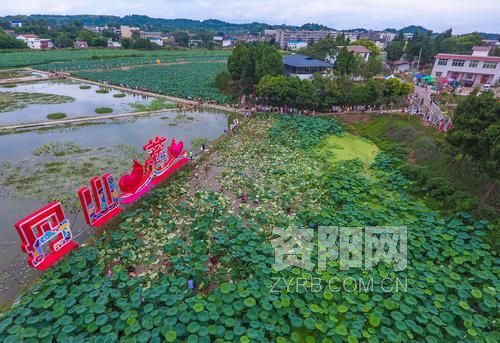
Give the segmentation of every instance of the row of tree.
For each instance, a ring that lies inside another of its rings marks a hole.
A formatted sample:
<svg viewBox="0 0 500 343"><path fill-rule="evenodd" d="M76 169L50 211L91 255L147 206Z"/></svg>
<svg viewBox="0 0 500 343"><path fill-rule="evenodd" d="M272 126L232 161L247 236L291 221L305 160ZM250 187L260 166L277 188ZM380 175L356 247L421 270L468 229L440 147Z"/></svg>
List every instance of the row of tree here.
<svg viewBox="0 0 500 343"><path fill-rule="evenodd" d="M261 97L266 104L274 106L289 106L300 109L315 110L330 110L333 106L356 105L397 105L405 99L403 98L413 92L413 84L409 83L404 83L396 78L385 80L380 80L370 79L362 83L355 82L345 77L340 77L333 80L331 77L315 74L312 80L302 80L296 77L274 76L268 75L263 77L257 85L257 95Z"/></svg>
<svg viewBox="0 0 500 343"><path fill-rule="evenodd" d="M450 29L440 34L434 36L431 31L425 32L416 32L410 40L406 40L401 32L392 42L391 40L386 49L388 61L400 60L403 56L410 61L420 58L421 63L432 63L434 56L438 53L452 53L465 54L470 53L473 46L482 44L482 40L480 35L476 33L456 36L452 36L452 30ZM500 53L497 49L494 54Z"/></svg>

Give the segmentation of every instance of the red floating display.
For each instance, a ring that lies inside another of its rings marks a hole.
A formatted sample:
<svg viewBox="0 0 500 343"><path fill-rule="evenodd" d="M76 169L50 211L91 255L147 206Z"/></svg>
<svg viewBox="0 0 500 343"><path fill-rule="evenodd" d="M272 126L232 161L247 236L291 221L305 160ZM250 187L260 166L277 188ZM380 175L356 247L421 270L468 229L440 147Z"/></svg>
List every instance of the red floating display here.
<svg viewBox="0 0 500 343"><path fill-rule="evenodd" d="M72 240L72 234L69 221L66 217L60 203L58 202L53 202L18 222L15 225L22 242L21 248L28 256L28 263L35 268L41 270L45 270L55 263L72 249L79 245Z"/></svg>
<svg viewBox="0 0 500 343"><path fill-rule="evenodd" d="M101 226L121 212L120 205L120 200L118 194L117 188L112 175L108 173L101 177L103 178L95 177L90 180L91 190L86 187L81 188L78 192L80 200L87 224L93 227L97 227Z"/></svg>
<svg viewBox="0 0 500 343"><path fill-rule="evenodd" d="M150 157L142 164L134 160L131 173L120 178L119 184L122 194L118 195L118 188L111 174L105 174L101 177L95 177L90 180L90 188L86 187L81 188L78 193L87 224L93 227L100 227L121 212L120 203L130 204L169 176L190 160L183 148L183 141L177 142L173 138L169 147L165 149L166 137L156 137L143 147ZM53 202L18 222L15 226L22 241L21 249L28 255L28 263L36 269L45 270L78 245L73 239L69 221L66 217L59 202Z"/></svg>
<svg viewBox="0 0 500 343"><path fill-rule="evenodd" d="M129 204L133 202L152 188L164 180L188 161L190 161L186 153L183 149L183 141L176 143L174 137L166 151L164 143L168 140L164 137L157 137L149 142L142 148L149 153L149 158L145 161L144 166L134 160L133 170L130 174L122 176L119 181L120 190L124 193L119 197L124 204Z"/></svg>

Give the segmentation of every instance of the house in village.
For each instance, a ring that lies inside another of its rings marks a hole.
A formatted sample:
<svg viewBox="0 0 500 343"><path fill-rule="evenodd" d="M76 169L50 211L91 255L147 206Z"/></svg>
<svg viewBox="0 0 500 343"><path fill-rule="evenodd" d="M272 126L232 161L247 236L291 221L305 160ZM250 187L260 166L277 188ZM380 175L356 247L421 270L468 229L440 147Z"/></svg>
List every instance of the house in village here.
<svg viewBox="0 0 500 343"><path fill-rule="evenodd" d="M40 38L36 35L30 34L21 34L17 36L16 35L16 39L23 41L30 49L42 50L49 49L53 48L53 44L51 40L50 39L46 39Z"/></svg>
<svg viewBox="0 0 500 343"><path fill-rule="evenodd" d="M365 47L360 45L352 45L346 47L348 52L354 53L356 55L360 56L364 61L368 61L369 58L371 54L371 51Z"/></svg>
<svg viewBox="0 0 500 343"><path fill-rule="evenodd" d="M311 79L314 73L324 73L330 70L332 70L333 66L332 64L310 57L298 54L294 54L283 57L284 71L286 76L293 77L298 77L301 79Z"/></svg>
<svg viewBox="0 0 500 343"><path fill-rule="evenodd" d="M455 54L445 54L441 53L436 55L431 75L436 78L444 78L451 81L457 81L466 87L470 87L483 84L488 84L493 85L500 81L500 57L493 56L489 56L491 46L474 46L471 55Z"/></svg>

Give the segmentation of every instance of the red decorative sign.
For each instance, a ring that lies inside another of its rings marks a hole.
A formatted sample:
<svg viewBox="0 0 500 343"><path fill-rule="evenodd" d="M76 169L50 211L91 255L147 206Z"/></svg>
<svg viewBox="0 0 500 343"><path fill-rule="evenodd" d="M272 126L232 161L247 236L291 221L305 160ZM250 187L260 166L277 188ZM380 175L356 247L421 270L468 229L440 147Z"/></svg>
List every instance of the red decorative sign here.
<svg viewBox="0 0 500 343"><path fill-rule="evenodd" d="M81 188L78 193L80 200L87 224L93 227L99 227L114 217L122 211L120 208L120 200L118 194L117 188L112 175L108 173L101 177L103 178L95 177L90 180L91 190L86 187Z"/></svg>
<svg viewBox="0 0 500 343"><path fill-rule="evenodd" d="M60 203L58 202L53 202L42 208L15 224L17 230L22 242L21 248L28 256L28 263L35 268L41 270L45 270L55 263L72 249L79 245L72 240L72 234L69 221L66 217Z"/></svg>
<svg viewBox="0 0 500 343"><path fill-rule="evenodd" d="M131 174L121 176L119 182L120 189L124 193L119 197L124 204L129 204L133 202L152 188L164 180L183 165L189 161L186 151L183 150L183 141L176 143L174 137L166 151L164 143L168 140L164 137L155 137L155 139L149 141L143 148L146 151L148 151L149 157L143 165L135 160Z"/></svg>
<svg viewBox="0 0 500 343"><path fill-rule="evenodd" d="M101 178L95 177L90 180L90 189L86 187L81 188L78 193L87 224L93 227L99 227L117 215L121 212L120 203L130 204L169 176L183 165L189 161L188 157L181 141L177 143L172 139L170 146L165 150L166 137L156 137L143 147L150 157L142 165L134 159L131 173L120 178L119 184L122 194L118 196L118 189L111 174L104 174ZM72 238L69 221L66 217L59 202L53 202L18 222L15 226L22 241L22 249L28 256L28 263L37 269L45 270L78 245Z"/></svg>

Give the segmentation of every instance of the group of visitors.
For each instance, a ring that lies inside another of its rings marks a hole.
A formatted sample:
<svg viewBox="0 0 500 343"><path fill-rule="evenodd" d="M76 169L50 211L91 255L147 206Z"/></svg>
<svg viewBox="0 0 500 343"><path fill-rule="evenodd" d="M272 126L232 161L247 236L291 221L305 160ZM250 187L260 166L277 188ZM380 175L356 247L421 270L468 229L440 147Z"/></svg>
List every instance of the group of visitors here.
<svg viewBox="0 0 500 343"><path fill-rule="evenodd" d="M416 93L409 96L410 108L410 114L417 115L423 120L428 123L436 126L440 131L445 132L449 130L453 127L453 123L451 118L443 113L427 93L425 91L423 95Z"/></svg>

